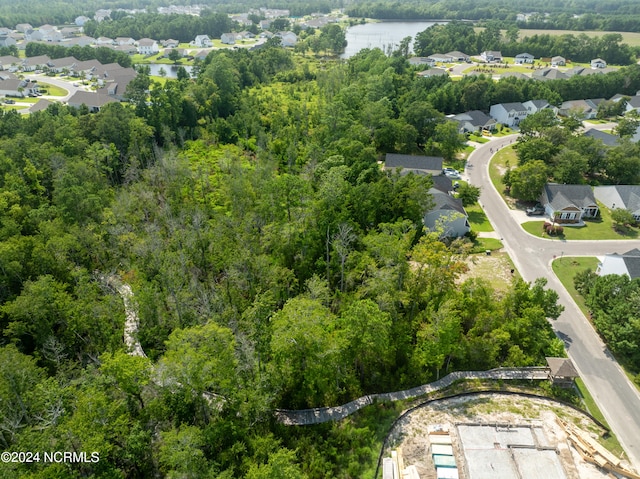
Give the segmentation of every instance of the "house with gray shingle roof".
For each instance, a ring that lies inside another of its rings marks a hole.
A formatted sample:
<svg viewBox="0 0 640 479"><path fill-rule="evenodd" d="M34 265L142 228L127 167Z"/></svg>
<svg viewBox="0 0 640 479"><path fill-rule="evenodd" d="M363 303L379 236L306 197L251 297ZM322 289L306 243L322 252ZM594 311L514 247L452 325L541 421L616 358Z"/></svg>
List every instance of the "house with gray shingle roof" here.
<svg viewBox="0 0 640 479"><path fill-rule="evenodd" d="M462 237L470 231L470 226L467 215L461 200L446 193L437 188L431 188L429 191L433 198L434 204L433 208L426 213L423 220L426 228L431 231L440 231L441 237Z"/></svg>
<svg viewBox="0 0 640 479"><path fill-rule="evenodd" d="M528 63L530 64L534 62L534 57L532 54L526 53L519 53L521 54L517 54L514 58L514 63L517 64L524 64Z"/></svg>
<svg viewBox="0 0 640 479"><path fill-rule="evenodd" d="M542 194L540 198L540 203L545 207L545 213L557 223L561 224L576 225L582 223L583 218L588 218L597 217L599 210L591 185L571 185L551 183L547 183L543 188Z"/></svg>
<svg viewBox="0 0 640 479"><path fill-rule="evenodd" d="M583 136L594 138L600 140L606 146L617 146L620 142L620 138L617 136L603 131L590 128L583 133Z"/></svg>
<svg viewBox="0 0 640 479"><path fill-rule="evenodd" d="M637 221L640 221L640 185L609 185L607 186L598 186L594 188L594 194L597 200L611 210L621 208L629 210Z"/></svg>
<svg viewBox="0 0 640 479"><path fill-rule="evenodd" d="M631 279L640 278L640 250L636 248L621 254L615 253L605 255L603 261L599 263L596 272L597 275L603 276L612 274L625 275Z"/></svg>
<svg viewBox="0 0 640 479"><path fill-rule="evenodd" d="M416 155L396 154L386 153L385 160L384 169L393 171L400 169L402 174L414 173L424 175L428 174L434 176L442 174L443 157Z"/></svg>
<svg viewBox="0 0 640 479"><path fill-rule="evenodd" d="M544 81L549 80L567 79L570 77L568 75L560 71L555 68L544 68L546 69L536 70L532 73L532 78L535 79Z"/></svg>
<svg viewBox="0 0 640 479"><path fill-rule="evenodd" d="M480 110L475 110L455 115L450 118L458 123L460 133L473 132L482 132L483 130L487 130L491 131L495 129L498 122Z"/></svg>

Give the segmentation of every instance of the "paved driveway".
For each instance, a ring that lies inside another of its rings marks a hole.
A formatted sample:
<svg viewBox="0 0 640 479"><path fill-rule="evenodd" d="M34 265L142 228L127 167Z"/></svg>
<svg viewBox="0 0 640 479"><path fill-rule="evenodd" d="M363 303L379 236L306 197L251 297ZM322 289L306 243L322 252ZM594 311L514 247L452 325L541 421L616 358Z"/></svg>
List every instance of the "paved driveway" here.
<svg viewBox="0 0 640 479"><path fill-rule="evenodd" d="M541 239L528 234L519 225L518 215L508 208L490 181L488 171L488 162L496 148L508 145L515 136L494 140L481 146L470 155L465 174L472 184L482 187L480 201L489 219L522 276L528 282L540 277L548 278L548 287L558 291L559 301L566 309L552 325L556 333L565 343L569 356L573 361L579 373L635 467L640 470L640 395L608 351L595 331L552 271L551 262L556 256L602 256L608 253L626 251L633 248L640 248L640 240L620 241L565 241L557 239ZM595 125L606 129L607 125Z"/></svg>

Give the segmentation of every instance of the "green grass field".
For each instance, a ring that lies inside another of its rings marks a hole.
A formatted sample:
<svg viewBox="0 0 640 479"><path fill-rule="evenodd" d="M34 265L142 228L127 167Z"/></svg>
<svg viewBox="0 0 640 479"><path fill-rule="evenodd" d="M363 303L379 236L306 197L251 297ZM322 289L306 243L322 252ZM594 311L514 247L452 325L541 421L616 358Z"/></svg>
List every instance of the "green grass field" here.
<svg viewBox="0 0 640 479"><path fill-rule="evenodd" d="M575 289L573 282L574 277L578 273L588 269L595 271L598 264L598 259L594 257L569 257L561 257L553 261L552 266L554 273L558 278L573 298L584 314L588 317L588 310L581 295Z"/></svg>
<svg viewBox="0 0 640 479"><path fill-rule="evenodd" d="M65 96L69 93L66 89L44 82L38 82L39 88L48 90L47 95L54 96Z"/></svg>
<svg viewBox="0 0 640 479"><path fill-rule="evenodd" d="M508 167L515 168L517 165L517 157L515 151L512 146L511 146L500 149L492 158L489 167L489 174L492 182L502 197L504 201L508 204L510 208L513 208L512 201L508 201L508 198L505 194L505 186L502 180L504 174Z"/></svg>

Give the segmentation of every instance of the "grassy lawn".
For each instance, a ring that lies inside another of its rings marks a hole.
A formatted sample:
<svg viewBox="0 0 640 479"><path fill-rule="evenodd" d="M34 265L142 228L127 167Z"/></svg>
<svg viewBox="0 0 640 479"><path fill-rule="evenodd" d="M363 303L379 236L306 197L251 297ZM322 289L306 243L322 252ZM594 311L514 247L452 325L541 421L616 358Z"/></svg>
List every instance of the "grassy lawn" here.
<svg viewBox="0 0 640 479"><path fill-rule="evenodd" d="M585 270L590 269L594 271L597 267L598 263L598 259L594 257L562 257L553 261L552 266L554 273L558 278L573 298L584 314L588 317L588 310L581 295L574 288L573 280L576 274Z"/></svg>
<svg viewBox="0 0 640 479"><path fill-rule="evenodd" d="M471 135L469 135L469 141L473 141L474 142L483 144L489 141L488 139L481 136Z"/></svg>
<svg viewBox="0 0 640 479"><path fill-rule="evenodd" d="M502 149L495 154L492 159L489 166L489 174L492 182L506 203L512 208L514 202L508 201L505 192L505 186L502 181L502 177L507 169L509 167L513 168L517 166L517 157L515 151L512 146L502 148Z"/></svg>
<svg viewBox="0 0 640 479"><path fill-rule="evenodd" d="M69 93L66 89L44 82L38 82L39 88L45 89L47 90L47 94L53 96L64 96L68 94Z"/></svg>
<svg viewBox="0 0 640 479"><path fill-rule="evenodd" d="M493 238L477 238L473 245L471 252L473 254L478 254L480 253L485 254L487 250L491 251L495 251L502 248L504 246L500 240Z"/></svg>
<svg viewBox="0 0 640 479"><path fill-rule="evenodd" d="M30 107L30 105L19 105L21 104L7 105L3 104L2 107L6 110L21 110L26 109Z"/></svg>
<svg viewBox="0 0 640 479"><path fill-rule="evenodd" d="M477 203L471 206L465 207L472 230L476 232L490 232L494 231L486 215L480 206Z"/></svg>

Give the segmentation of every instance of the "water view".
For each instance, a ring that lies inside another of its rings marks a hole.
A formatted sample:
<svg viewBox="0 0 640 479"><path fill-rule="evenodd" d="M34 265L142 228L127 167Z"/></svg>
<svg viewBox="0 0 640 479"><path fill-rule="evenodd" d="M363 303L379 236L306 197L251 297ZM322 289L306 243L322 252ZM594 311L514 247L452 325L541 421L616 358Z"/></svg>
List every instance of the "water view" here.
<svg viewBox="0 0 640 479"><path fill-rule="evenodd" d="M177 76L178 66L167 64L146 64L150 69L150 75L155 76L162 76L160 70L160 69L164 69L166 78L175 79ZM182 65L190 75L191 73L193 66L188 66Z"/></svg>
<svg viewBox="0 0 640 479"><path fill-rule="evenodd" d="M364 48L379 48L384 51L397 48L402 39L408 36L412 37L411 48L416 34L421 32L435 24L444 22L422 21L407 22L387 21L389 22L369 23L349 27L346 32L347 47L341 57L348 58L354 55Z"/></svg>

